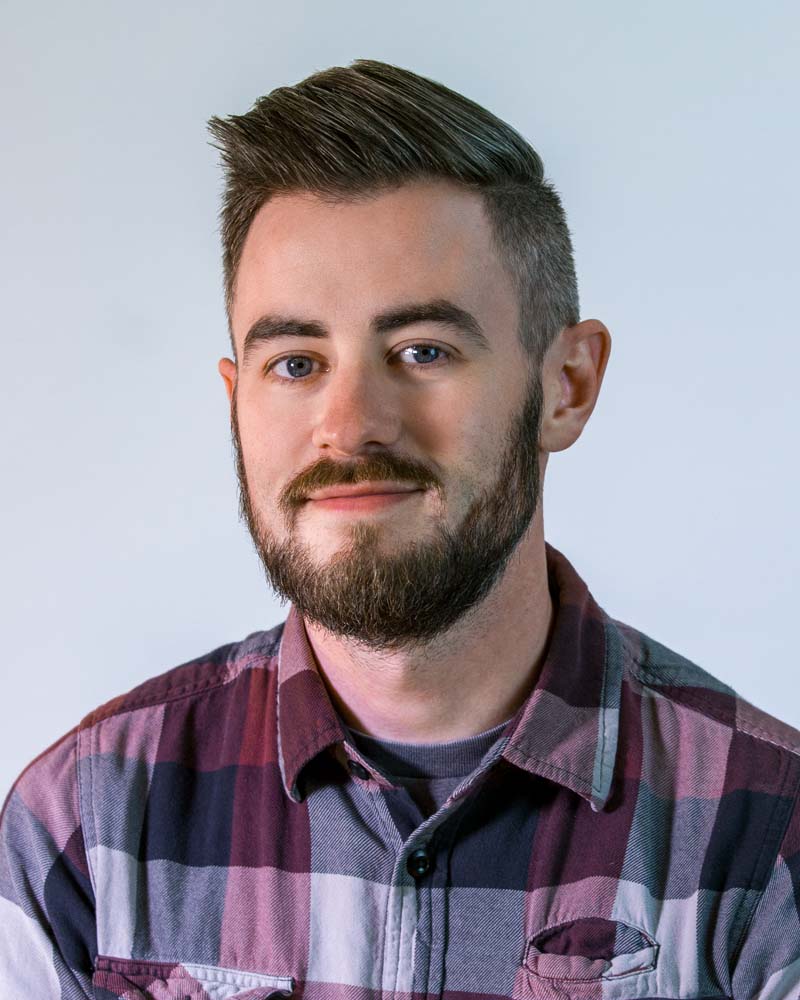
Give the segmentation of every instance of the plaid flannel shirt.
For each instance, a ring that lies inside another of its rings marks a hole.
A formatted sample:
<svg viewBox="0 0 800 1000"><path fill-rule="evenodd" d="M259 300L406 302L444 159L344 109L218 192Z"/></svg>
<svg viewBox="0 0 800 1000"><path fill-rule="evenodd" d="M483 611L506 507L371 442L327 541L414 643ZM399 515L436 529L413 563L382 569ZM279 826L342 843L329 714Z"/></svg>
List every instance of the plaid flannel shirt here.
<svg viewBox="0 0 800 1000"><path fill-rule="evenodd" d="M405 788L396 787L350 744L318 673L300 616L291 607L286 622L170 670L96 710L31 764L8 794L0 834L0 996L5 1000L142 1000L262 1000L273 995L316 1000L381 1000L431 997L608 1000L663 998L797 999L800 994L800 733L751 705L701 668L602 611L565 557L547 545L548 573L557 613L541 673L530 696L481 763L436 813L424 820Z"/></svg>

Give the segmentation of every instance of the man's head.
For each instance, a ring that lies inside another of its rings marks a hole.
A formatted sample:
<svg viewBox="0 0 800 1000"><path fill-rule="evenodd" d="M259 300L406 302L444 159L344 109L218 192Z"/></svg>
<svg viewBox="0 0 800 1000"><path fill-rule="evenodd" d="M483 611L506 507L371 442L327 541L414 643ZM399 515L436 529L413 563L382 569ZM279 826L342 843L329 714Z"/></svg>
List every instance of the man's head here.
<svg viewBox="0 0 800 1000"><path fill-rule="evenodd" d="M292 87L281 87L258 99L247 114L211 119L208 126L226 169L226 185L221 214L225 294L229 320L234 300L238 267L247 233L260 206L279 193L306 191L333 198L359 197L416 180L439 178L476 191L482 198L496 247L520 298L519 334L536 367L559 330L579 322L579 302L570 236L559 196L544 178L541 157L512 127L478 104L439 83L395 66L371 60L358 60L348 67L335 67L316 73Z"/></svg>
<svg viewBox="0 0 800 1000"><path fill-rule="evenodd" d="M404 648L432 639L477 605L497 582L535 518L547 452L571 445L591 411L593 399L572 406L570 418L558 417L563 371L542 383L542 360L566 327L580 331L569 237L557 197L541 179L540 159L516 133L478 106L430 81L381 63L361 62L348 69L336 68L262 98L248 115L211 123L228 171L223 227L226 291L234 358L219 362L231 402L242 511L271 584L309 619L374 649ZM370 483L374 489L407 490L392 497L338 501L318 495L326 487ZM585 342L573 335L558 356L577 358Z"/></svg>

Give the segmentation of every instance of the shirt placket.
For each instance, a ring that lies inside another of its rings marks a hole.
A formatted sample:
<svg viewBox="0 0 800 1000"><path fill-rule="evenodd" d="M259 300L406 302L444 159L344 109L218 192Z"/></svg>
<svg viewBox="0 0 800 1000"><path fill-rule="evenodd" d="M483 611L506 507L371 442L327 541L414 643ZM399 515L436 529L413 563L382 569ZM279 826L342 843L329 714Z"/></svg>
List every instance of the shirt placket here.
<svg viewBox="0 0 800 1000"><path fill-rule="evenodd" d="M443 965L446 924L448 856L450 847L444 826L451 811L442 809L425 821L406 788L398 788L382 792L381 796L399 835L400 845L395 860L383 958L383 994L388 999L407 992L437 998L442 994L444 973Z"/></svg>
<svg viewBox="0 0 800 1000"><path fill-rule="evenodd" d="M396 833L397 850L388 905L382 961L382 997L389 1000L401 994L413 994L430 998L441 997L445 987L445 959L450 857L458 825L457 814L469 793L466 787L458 798L443 806L426 820L406 788L382 784L374 804L383 814L382 818Z"/></svg>
<svg viewBox="0 0 800 1000"><path fill-rule="evenodd" d="M447 856L440 826L451 812L443 808L426 820L407 789L393 784L390 778L363 757L350 744L345 744L347 766L355 781L369 797L375 810L377 820L387 834L386 841L394 852L392 876L389 888L382 939L382 954L375 956L381 967L381 997L386 1000L411 993L440 996L443 988L444 935L446 926L446 902Z"/></svg>

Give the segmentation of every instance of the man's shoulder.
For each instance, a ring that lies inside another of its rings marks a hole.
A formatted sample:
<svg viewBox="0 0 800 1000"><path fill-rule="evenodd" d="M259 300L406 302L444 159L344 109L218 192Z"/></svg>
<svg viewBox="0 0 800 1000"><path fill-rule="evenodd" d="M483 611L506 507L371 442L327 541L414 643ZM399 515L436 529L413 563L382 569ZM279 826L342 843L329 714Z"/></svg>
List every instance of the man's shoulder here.
<svg viewBox="0 0 800 1000"><path fill-rule="evenodd" d="M651 697L667 700L677 712L688 718L693 714L699 719L718 725L720 734L741 734L789 754L800 756L800 730L751 703L734 688L688 658L641 631L620 621L610 619L622 637L627 654L624 658L628 678Z"/></svg>
<svg viewBox="0 0 800 1000"><path fill-rule="evenodd" d="M107 701L88 713L78 726L79 731L94 726L112 717L149 708L157 708L169 702L194 696L202 696L213 689L229 684L251 669L274 669L285 621L268 630L250 633L244 639L224 644L147 679L130 690Z"/></svg>
<svg viewBox="0 0 800 1000"><path fill-rule="evenodd" d="M40 753L19 775L7 796L7 801L15 792L24 794L55 784L64 789L77 781L76 763L87 754L109 752L124 756L129 752L152 752L147 734L159 733L165 709L178 702L202 697L216 690L222 699L236 688L236 683L254 668L274 673L284 622L268 630L250 633L243 639L222 645L149 678L128 691L109 700L92 710L72 728Z"/></svg>

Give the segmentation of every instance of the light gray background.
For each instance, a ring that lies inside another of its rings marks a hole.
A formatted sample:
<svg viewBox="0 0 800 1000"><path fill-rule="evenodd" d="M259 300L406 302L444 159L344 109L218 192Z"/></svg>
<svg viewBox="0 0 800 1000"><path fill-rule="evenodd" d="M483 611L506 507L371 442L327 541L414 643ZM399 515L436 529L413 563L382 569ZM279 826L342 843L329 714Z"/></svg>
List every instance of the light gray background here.
<svg viewBox="0 0 800 1000"><path fill-rule="evenodd" d="M96 0L66 5L52 1L2 5L2 444L2 712L0 783L4 792L22 767L91 708L156 673L284 618L285 610L269 592L245 528L239 522L226 397L215 363L227 352L216 218L221 179L204 127L209 115L245 112L257 96L327 66L366 57L390 61L436 78L484 104L519 129L538 149L565 202L574 238L584 317L602 317L614 334L611 359L598 407L579 442L550 461L545 484L545 536L569 557L605 609L695 660L768 711L800 727L795 639L798 487L797 187L800 8L795 2L547 3L404 2L126 4Z"/></svg>

